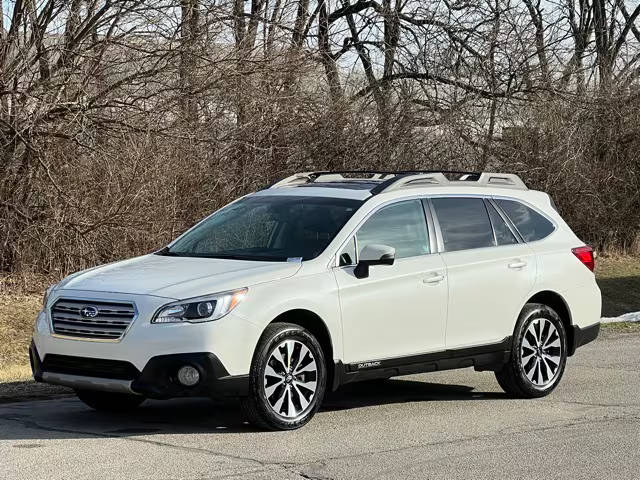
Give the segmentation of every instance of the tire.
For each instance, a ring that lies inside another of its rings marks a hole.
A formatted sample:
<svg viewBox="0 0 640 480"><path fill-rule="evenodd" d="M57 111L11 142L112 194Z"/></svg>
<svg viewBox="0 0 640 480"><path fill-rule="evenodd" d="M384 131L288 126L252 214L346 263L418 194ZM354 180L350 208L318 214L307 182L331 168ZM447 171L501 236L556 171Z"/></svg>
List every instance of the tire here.
<svg viewBox="0 0 640 480"><path fill-rule="evenodd" d="M504 391L511 396L519 398L536 398L546 396L556 388L562 377L565 369L568 351L566 330L562 321L556 312L551 308L542 304L530 303L525 305L520 315L514 331L510 360L500 370L495 372L496 379Z"/></svg>
<svg viewBox="0 0 640 480"><path fill-rule="evenodd" d="M267 327L259 342L253 359L249 377L249 395L241 400L241 407L249 422L258 427L270 430L291 430L299 428L308 423L320 407L326 388L327 375L324 354L318 341L309 331L298 325L287 323L274 323Z"/></svg>
<svg viewBox="0 0 640 480"><path fill-rule="evenodd" d="M84 403L91 408L98 411L113 412L127 412L135 409L145 401L145 397L131 394L86 390L75 390L77 397Z"/></svg>

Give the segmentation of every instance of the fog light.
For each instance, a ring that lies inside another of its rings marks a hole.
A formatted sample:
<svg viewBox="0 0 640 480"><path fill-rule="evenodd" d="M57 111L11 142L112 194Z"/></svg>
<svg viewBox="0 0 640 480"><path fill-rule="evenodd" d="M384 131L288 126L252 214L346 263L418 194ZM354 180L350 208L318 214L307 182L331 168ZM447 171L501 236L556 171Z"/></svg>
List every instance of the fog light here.
<svg viewBox="0 0 640 480"><path fill-rule="evenodd" d="M192 366L187 365L182 367L178 371L178 380L183 386L191 387L195 385L199 382L200 378L200 374L198 370Z"/></svg>

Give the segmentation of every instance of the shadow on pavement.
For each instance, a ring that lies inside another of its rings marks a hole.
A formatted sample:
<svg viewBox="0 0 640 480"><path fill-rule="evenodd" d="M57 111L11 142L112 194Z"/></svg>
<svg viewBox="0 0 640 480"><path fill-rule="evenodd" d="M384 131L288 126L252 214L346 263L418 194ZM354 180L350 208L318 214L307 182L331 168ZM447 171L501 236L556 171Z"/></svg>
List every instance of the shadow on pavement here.
<svg viewBox="0 0 640 480"><path fill-rule="evenodd" d="M0 405L0 440L29 440L63 438L102 437L123 437L141 435L164 435L205 433L209 434L224 433L245 433L258 431L244 420L236 402L232 401L221 403L205 399L180 399L165 401L147 401L138 409L133 412L124 414L112 414L93 411L73 397L53 400ZM348 385L326 397L320 412L338 411L377 405L412 402L466 401L488 399L507 399L506 395L493 392L488 393L476 392L469 386L430 383L412 380L390 379L358 383Z"/></svg>
<svg viewBox="0 0 640 480"><path fill-rule="evenodd" d="M378 380L349 384L343 387L336 392L326 395L321 411L332 411L395 403L438 401L449 401L453 400L462 401L490 399L505 399L509 398L503 393L493 392L480 392L474 391L474 387L468 386L433 383L395 378L394 379Z"/></svg>

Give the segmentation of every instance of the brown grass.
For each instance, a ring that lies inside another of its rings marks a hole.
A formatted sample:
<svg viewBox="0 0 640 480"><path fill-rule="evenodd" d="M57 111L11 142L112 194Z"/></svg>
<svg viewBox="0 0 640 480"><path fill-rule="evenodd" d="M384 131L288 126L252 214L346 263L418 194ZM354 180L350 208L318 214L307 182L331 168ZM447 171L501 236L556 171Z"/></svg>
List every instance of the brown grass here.
<svg viewBox="0 0 640 480"><path fill-rule="evenodd" d="M28 348L36 316L41 306L41 294L9 294L3 292L0 296L0 403L12 401L40 398L71 392L67 388L43 384L36 384L31 378L31 370L28 357ZM24 286L20 285L19 290L24 291L29 284L25 283Z"/></svg>
<svg viewBox="0 0 640 480"><path fill-rule="evenodd" d="M596 274L603 298L603 317L615 317L630 312L640 311L640 257L634 256L604 256L596 259Z"/></svg>
<svg viewBox="0 0 640 480"><path fill-rule="evenodd" d="M39 295L21 295L1 294L0 299L0 363L1 367L0 372L3 375L0 379L4 378L10 368L14 374L8 379L18 379L24 377L19 369L15 369L16 366L23 367L28 364L28 348L36 316L41 306L41 299Z"/></svg>

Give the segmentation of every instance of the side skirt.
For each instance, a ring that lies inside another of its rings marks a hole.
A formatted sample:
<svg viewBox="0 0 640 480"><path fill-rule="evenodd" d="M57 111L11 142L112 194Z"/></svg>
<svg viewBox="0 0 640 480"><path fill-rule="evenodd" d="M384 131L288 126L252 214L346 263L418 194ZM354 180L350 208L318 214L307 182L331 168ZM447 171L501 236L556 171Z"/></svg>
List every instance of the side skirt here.
<svg viewBox="0 0 640 480"><path fill-rule="evenodd" d="M334 391L341 385L358 381L384 378L437 371L473 367L476 371L497 370L510 360L512 337L508 336L500 342L486 345L447 350L425 354L344 364L340 361L336 362L334 379L332 387Z"/></svg>

